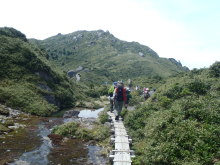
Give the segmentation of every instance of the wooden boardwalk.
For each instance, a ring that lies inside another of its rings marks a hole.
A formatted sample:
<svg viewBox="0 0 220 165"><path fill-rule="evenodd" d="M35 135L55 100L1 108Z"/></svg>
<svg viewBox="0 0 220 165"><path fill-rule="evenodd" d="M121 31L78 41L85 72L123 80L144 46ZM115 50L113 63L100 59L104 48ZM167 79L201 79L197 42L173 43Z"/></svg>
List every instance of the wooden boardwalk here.
<svg viewBox="0 0 220 165"><path fill-rule="evenodd" d="M114 143L115 149L111 151L110 156L110 157L113 161L113 165L131 165L131 157L134 157L133 153L135 153L131 150L130 149L130 145L129 145L132 141L127 134L126 130L125 129L124 125L121 119L118 120L120 121L115 121L115 117L114 113L108 112L108 114L111 118L112 119L112 123L113 129L111 130L115 133L114 134L111 139L111 142Z"/></svg>

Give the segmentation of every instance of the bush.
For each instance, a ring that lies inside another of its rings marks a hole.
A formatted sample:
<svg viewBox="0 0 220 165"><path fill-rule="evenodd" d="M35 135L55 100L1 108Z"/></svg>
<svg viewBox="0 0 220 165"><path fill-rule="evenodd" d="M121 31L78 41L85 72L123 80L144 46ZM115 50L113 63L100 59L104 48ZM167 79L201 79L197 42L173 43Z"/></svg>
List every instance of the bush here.
<svg viewBox="0 0 220 165"><path fill-rule="evenodd" d="M194 81L187 85L190 91L199 95L203 95L206 94L209 89L210 89L210 85L200 80L194 80Z"/></svg>
<svg viewBox="0 0 220 165"><path fill-rule="evenodd" d="M220 77L220 62L215 62L210 68L210 74L212 77L216 77L216 78Z"/></svg>
<svg viewBox="0 0 220 165"><path fill-rule="evenodd" d="M194 71L181 77L173 78L157 90L157 92L154 96L156 101L152 102L148 101L134 111L130 112L130 110L126 116L125 121L126 127L128 127L129 133L132 137L134 142L133 147L136 153L136 157L133 162L134 164L153 165L157 164L166 165L209 165L218 164L220 159L220 138L219 140L220 132L220 113L219 109L220 105L219 99L220 97L219 89L220 79L213 78L208 76L209 71L207 68L202 70Z"/></svg>
<svg viewBox="0 0 220 165"><path fill-rule="evenodd" d="M64 136L81 139L86 140L91 140L100 141L104 140L110 136L109 129L107 126L99 125L97 125L92 129L91 130L83 127L78 123L73 122L69 122L62 125L60 125L56 127L52 130L52 133L57 134Z"/></svg>
<svg viewBox="0 0 220 165"><path fill-rule="evenodd" d="M101 113L100 111L99 118L100 123L104 124L104 123L108 121L109 117L106 111L102 111Z"/></svg>

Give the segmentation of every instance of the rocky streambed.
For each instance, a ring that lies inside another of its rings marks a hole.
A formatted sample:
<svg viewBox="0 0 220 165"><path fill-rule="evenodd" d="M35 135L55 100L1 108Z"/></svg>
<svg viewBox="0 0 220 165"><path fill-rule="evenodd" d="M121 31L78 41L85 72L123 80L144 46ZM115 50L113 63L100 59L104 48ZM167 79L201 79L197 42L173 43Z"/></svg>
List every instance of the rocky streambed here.
<svg viewBox="0 0 220 165"><path fill-rule="evenodd" d="M104 109L93 110L95 111L87 110L72 110L65 113L63 117L52 117L48 118L42 117L38 117L22 113L19 111L15 110L2 106L0 108L9 112L6 114L1 114L0 119L2 128L0 132L0 165L8 164L15 165L45 165L43 164L55 165L86 164L84 165L95 164L108 164L108 160L101 153L102 148L98 146L90 144L82 140L63 137L59 135L51 134L51 131L53 127L64 123L74 121L83 123L86 127L92 126L92 124L96 119L99 112Z"/></svg>

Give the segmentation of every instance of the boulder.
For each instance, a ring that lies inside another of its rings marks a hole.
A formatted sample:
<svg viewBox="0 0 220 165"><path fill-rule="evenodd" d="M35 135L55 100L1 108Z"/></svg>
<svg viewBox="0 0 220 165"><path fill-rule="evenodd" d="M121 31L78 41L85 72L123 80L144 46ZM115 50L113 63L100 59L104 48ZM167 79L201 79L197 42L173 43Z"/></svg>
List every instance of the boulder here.
<svg viewBox="0 0 220 165"><path fill-rule="evenodd" d="M71 111L66 111L63 116L65 118L78 117L78 115L80 112L76 110L69 110Z"/></svg>
<svg viewBox="0 0 220 165"><path fill-rule="evenodd" d="M7 116L11 115L10 114L10 111L3 106L1 104L0 109L0 115Z"/></svg>
<svg viewBox="0 0 220 165"><path fill-rule="evenodd" d="M67 75L71 78L75 76L77 72L73 71L75 70L71 70L67 72Z"/></svg>
<svg viewBox="0 0 220 165"><path fill-rule="evenodd" d="M144 57L144 54L141 52L139 52L139 56Z"/></svg>
<svg viewBox="0 0 220 165"><path fill-rule="evenodd" d="M0 125L0 135L5 133L6 132L10 132L11 130L3 125L1 123Z"/></svg>

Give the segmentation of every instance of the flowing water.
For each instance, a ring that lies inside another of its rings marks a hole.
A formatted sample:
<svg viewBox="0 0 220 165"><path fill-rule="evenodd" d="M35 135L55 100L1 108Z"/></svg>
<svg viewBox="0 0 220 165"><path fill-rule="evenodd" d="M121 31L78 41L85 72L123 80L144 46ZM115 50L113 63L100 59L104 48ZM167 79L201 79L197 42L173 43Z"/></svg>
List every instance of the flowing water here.
<svg viewBox="0 0 220 165"><path fill-rule="evenodd" d="M40 165L45 165L49 163L47 157L50 152L50 150L52 147L51 141L48 136L50 134L50 130L46 128L42 123L40 126L39 124L39 131L40 129L39 136L41 137L42 141L42 143L40 147L35 150L28 152L23 153L21 157L19 159L12 163L9 163L9 165L33 165L31 164Z"/></svg>
<svg viewBox="0 0 220 165"><path fill-rule="evenodd" d="M78 117L85 118L97 118L99 113L105 109L103 108L101 108L94 111L95 110L86 110L88 109L84 110L81 110L78 116Z"/></svg>
<svg viewBox="0 0 220 165"><path fill-rule="evenodd" d="M64 165L77 164L92 165L90 164L98 165L107 164L107 159L103 157L100 152L103 148L93 145L86 145L86 143L78 139L61 140L59 145L57 144L53 144L48 135L50 134L53 127L72 120L74 120L70 118L45 118L39 121L38 127L34 129L34 131L28 133L31 134L36 134L41 143L36 140L37 143L33 150L27 151L29 152L24 152L21 156L14 160L15 161L7 164L12 165L54 165L60 164ZM87 120L92 118L95 119L98 117L98 113L102 111L105 108L101 108L93 111L91 110L81 110L78 116L81 119ZM30 139L27 143L31 143ZM35 141L32 142L35 143Z"/></svg>

